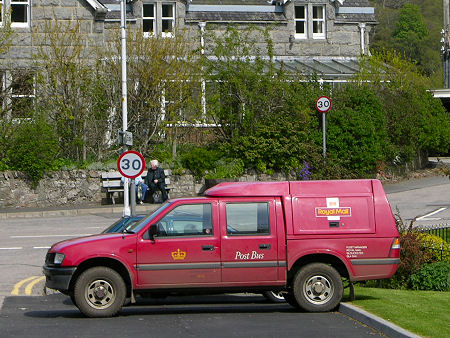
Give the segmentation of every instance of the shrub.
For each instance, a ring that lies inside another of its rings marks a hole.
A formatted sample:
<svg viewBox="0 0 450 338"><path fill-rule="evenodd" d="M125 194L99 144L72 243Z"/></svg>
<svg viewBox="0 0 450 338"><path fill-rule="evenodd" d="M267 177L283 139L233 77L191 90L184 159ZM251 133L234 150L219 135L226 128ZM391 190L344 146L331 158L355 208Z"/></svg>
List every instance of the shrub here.
<svg viewBox="0 0 450 338"><path fill-rule="evenodd" d="M431 260L428 262L434 262L443 261L450 262L450 245L441 238L435 235L425 233L421 233L418 238L421 244L423 249L426 253L427 257Z"/></svg>
<svg viewBox="0 0 450 338"><path fill-rule="evenodd" d="M215 162L215 167L214 171L207 174L205 178L209 179L220 178L233 178L241 176L244 172L244 162L240 159L234 159L224 158L226 159L221 159Z"/></svg>
<svg viewBox="0 0 450 338"><path fill-rule="evenodd" d="M422 265L430 261L429 253L422 250L422 245L419 239L420 235L418 232L411 231L400 234L400 257L401 261L396 272L392 278L385 283L386 286L392 288L410 288L410 277L419 271Z"/></svg>
<svg viewBox="0 0 450 338"><path fill-rule="evenodd" d="M45 171L55 169L55 162L58 152L58 142L53 127L42 119L38 118L31 121L23 121L15 127L15 132L11 138L10 142L10 146L7 152L8 165L12 169L22 171L26 174L32 183L32 187L36 187L40 179L42 178Z"/></svg>
<svg viewBox="0 0 450 338"><path fill-rule="evenodd" d="M206 171L214 169L215 162L221 157L221 151L205 149L207 148L196 147L191 150L186 152L181 155L181 160L184 167L192 171L196 177L202 177Z"/></svg>
<svg viewBox="0 0 450 338"><path fill-rule="evenodd" d="M422 266L418 272L410 276L410 281L412 288L416 290L439 291L450 291L450 262L435 262L437 263L426 264Z"/></svg>

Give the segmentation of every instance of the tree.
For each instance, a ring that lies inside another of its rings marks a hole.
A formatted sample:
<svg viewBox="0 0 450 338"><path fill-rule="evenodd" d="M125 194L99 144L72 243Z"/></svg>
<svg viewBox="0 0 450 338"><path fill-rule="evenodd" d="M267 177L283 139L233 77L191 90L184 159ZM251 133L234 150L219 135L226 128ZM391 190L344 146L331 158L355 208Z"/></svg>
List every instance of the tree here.
<svg viewBox="0 0 450 338"><path fill-rule="evenodd" d="M419 6L406 2L400 12L399 18L396 24L396 28L393 32L393 42L396 49L410 59L414 60L421 61L422 51L421 46L425 39L428 37L429 33L420 10Z"/></svg>
<svg viewBox="0 0 450 338"><path fill-rule="evenodd" d="M144 37L142 31L130 29L128 33L127 54L128 122L128 130L133 133L133 147L145 155L150 153L155 144L159 143L166 137L170 138L175 149L177 140L179 125L183 123L195 123L201 111L198 107L199 100L192 94L198 86L199 71L196 66L196 51L191 48L182 31L177 32L172 38L165 38L161 36ZM111 119L112 125L119 127L121 123L121 115L116 114L121 111L120 100L116 99L120 91L120 64L115 56L120 55L120 40L112 39L104 59L103 72L110 74L114 84L114 96L110 96L110 105L116 113Z"/></svg>
<svg viewBox="0 0 450 338"><path fill-rule="evenodd" d="M77 161L86 161L88 157L101 158L104 147L107 141L104 137L107 126L107 115L108 107L100 89L104 86L106 75L99 72L100 59L94 49L87 50L90 40L80 29L80 22L74 21L63 22L55 21L46 23L43 31L34 31L34 38L40 40L38 52L34 55L36 72L37 102L39 109L51 122L55 129L59 139L60 153L70 160Z"/></svg>
<svg viewBox="0 0 450 338"><path fill-rule="evenodd" d="M416 65L404 59L397 53L388 53L384 54L376 54L372 57L362 58L362 71L356 79L357 83L369 82L376 91L378 96L381 101L386 120L386 127L390 145L385 149L386 159L392 163L400 164L410 162L421 152L440 152L447 153L450 146L450 122L448 114L440 101L433 98L432 94L428 90L430 86L430 80L419 72Z"/></svg>

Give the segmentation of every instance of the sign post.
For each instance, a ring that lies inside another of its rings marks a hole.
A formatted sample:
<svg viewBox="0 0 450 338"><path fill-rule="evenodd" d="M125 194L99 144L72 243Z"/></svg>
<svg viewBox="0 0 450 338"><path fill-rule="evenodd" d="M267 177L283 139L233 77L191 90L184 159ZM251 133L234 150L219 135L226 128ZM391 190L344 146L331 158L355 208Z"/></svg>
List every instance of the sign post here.
<svg viewBox="0 0 450 338"><path fill-rule="evenodd" d="M316 110L322 113L323 131L323 147L324 167L326 164L326 113L331 109L332 105L331 100L328 96L322 96L317 99L316 104Z"/></svg>
<svg viewBox="0 0 450 338"><path fill-rule="evenodd" d="M143 156L138 152L129 150L123 153L119 158L117 164L118 169L121 174L126 178L124 183L124 201L125 199L125 194L129 191L125 189L126 185L127 187L128 178L131 179L131 215L134 216L136 212L136 191L135 178L142 174L145 168L145 160ZM124 202L124 215L127 215L126 210L126 206Z"/></svg>

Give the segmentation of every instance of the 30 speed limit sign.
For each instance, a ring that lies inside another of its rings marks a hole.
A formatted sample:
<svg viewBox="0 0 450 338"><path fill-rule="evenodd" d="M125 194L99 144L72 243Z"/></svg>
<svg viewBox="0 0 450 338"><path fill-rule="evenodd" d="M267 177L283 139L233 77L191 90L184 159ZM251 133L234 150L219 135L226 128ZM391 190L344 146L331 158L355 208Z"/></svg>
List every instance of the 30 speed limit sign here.
<svg viewBox="0 0 450 338"><path fill-rule="evenodd" d="M319 112L324 113L328 112L331 108L332 105L331 100L329 97L325 96L322 96L318 98L316 102L316 108Z"/></svg>
<svg viewBox="0 0 450 338"><path fill-rule="evenodd" d="M145 168L145 160L143 156L139 152L133 151L125 151L119 158L117 164L118 169L121 174L125 177L132 179L142 174Z"/></svg>

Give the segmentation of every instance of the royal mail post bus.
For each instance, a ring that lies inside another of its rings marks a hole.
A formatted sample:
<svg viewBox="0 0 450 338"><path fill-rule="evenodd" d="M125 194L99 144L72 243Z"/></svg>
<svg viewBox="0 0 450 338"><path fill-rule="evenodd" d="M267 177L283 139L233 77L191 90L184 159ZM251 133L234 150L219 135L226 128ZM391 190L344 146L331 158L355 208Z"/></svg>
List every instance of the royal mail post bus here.
<svg viewBox="0 0 450 338"><path fill-rule="evenodd" d="M307 311L330 311L339 305L343 292L343 279L354 281L389 278L394 274L400 261L398 233L392 211L379 180L337 180L332 181L236 182L219 184L206 191L204 197L172 199L121 233L107 233L67 240L54 244L48 251L43 269L46 279L46 286L68 295L83 314L89 317L108 317L118 314L125 302L134 302L137 295L142 296L229 292L261 292L268 291L283 292L287 303Z"/></svg>

